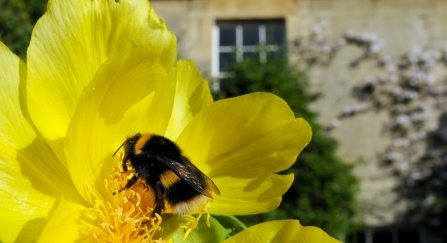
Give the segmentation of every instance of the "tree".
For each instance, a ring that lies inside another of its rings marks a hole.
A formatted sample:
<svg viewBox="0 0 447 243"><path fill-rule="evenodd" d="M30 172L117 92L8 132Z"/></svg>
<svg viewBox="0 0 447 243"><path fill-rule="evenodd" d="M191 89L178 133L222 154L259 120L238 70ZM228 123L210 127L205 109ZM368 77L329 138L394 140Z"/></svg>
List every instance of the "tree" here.
<svg viewBox="0 0 447 243"><path fill-rule="evenodd" d="M37 21L44 13L46 9L47 0L16 0L12 1L4 0L0 0L0 40L7 45L10 49L24 60L26 56L26 50L29 44L32 30Z"/></svg>

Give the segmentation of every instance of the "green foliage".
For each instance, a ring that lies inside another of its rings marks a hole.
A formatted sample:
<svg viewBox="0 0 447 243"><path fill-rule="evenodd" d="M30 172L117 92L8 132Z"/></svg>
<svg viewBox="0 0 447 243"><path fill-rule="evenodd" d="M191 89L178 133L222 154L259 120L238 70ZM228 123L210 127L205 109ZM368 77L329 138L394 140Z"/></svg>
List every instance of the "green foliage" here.
<svg viewBox="0 0 447 243"><path fill-rule="evenodd" d="M295 176L294 184L284 196L281 206L276 210L270 213L253 217L248 215L240 218L249 225L267 220L293 218L300 220L302 225L310 225L319 227L335 237L341 238L356 227L356 216L357 208L356 195L358 184L352 172L352 166L345 163L336 155L337 144L334 140L326 135L324 129L317 121L317 113L309 109L309 104L317 99L320 95L310 93L307 72L289 67L287 58L280 54L276 54L274 60L261 65L257 59L248 59L228 67L232 74L230 78L221 80L221 92L215 95L216 98L227 98L258 91L265 91L273 93L284 99L295 113L296 117L302 117L308 121L313 131L313 137L311 142L302 152L293 167L283 173L293 172Z"/></svg>
<svg viewBox="0 0 447 243"><path fill-rule="evenodd" d="M29 44L32 30L36 22L43 14L46 8L47 0L0 0L0 40L4 43L15 53L24 59L26 55L26 50Z"/></svg>
<svg viewBox="0 0 447 243"><path fill-rule="evenodd" d="M231 230L229 236L232 236L246 229L247 227L245 224L236 217L232 215L219 215L213 214L213 218L215 218L219 223L221 225L225 228Z"/></svg>

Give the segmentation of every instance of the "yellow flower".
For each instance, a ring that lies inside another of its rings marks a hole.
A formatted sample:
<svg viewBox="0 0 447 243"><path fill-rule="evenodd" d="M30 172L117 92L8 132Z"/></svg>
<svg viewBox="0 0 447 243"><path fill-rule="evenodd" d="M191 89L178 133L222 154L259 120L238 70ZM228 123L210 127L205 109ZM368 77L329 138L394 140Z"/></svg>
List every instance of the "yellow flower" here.
<svg viewBox="0 0 447 243"><path fill-rule="evenodd" d="M126 137L138 133L156 133L167 137L176 142L187 157L219 187L222 194L206 205L206 211L210 213L237 215L267 212L279 206L282 196L292 183L294 175L280 175L274 174L291 166L298 154L309 141L311 136L310 126L302 119L296 119L287 104L276 96L265 93L257 93L213 103L207 84L201 77L193 63L188 61L177 61L175 37L158 17L146 0L78 0L49 0L47 13L41 18L34 29L25 64L0 42L0 80L3 90L0 100L0 215L0 242L52 242L97 241L136 242L150 239L160 227L156 218L148 220L147 202L142 189L137 186L115 196L111 193L125 184L128 174L114 172L113 168L120 167L121 161L112 155Z"/></svg>

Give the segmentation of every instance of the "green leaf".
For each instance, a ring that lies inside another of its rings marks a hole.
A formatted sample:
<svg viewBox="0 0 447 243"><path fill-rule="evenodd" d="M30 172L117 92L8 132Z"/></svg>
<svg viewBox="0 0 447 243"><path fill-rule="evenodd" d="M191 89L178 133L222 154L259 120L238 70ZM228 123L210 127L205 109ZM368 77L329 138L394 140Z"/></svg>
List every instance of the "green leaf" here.
<svg viewBox="0 0 447 243"><path fill-rule="evenodd" d="M206 215L202 215L198 223L196 228L192 230L185 240L183 241L186 231L185 229L181 229L175 232L173 236L173 241L177 243L177 242L182 243L180 242L191 243L217 243L221 242L230 234L231 230L225 228L214 218L210 216L210 227L207 227L206 222Z"/></svg>
<svg viewBox="0 0 447 243"><path fill-rule="evenodd" d="M247 228L247 227L244 223L234 216L230 215L219 215L213 214L213 217L218 220L221 225L226 228L231 230L230 236L232 236L238 233Z"/></svg>
<svg viewBox="0 0 447 243"><path fill-rule="evenodd" d="M180 227L184 226L189 223L190 227L195 227L197 224L196 220L193 216L189 215L182 215L182 216L170 214L163 214L162 218L162 222L160 226L161 230L156 232L153 238L156 239L162 239L166 241L172 238L177 231L184 230Z"/></svg>

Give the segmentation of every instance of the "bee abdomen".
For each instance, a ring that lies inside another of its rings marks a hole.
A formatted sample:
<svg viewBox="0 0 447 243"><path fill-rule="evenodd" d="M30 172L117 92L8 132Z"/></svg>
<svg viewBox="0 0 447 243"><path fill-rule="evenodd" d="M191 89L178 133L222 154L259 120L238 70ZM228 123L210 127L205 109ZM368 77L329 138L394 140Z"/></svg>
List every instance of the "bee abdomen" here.
<svg viewBox="0 0 447 243"><path fill-rule="evenodd" d="M179 215L185 214L191 211L197 209L201 205L206 204L207 197L203 195L193 188L186 183L180 180L169 187L165 188L166 200L171 206L175 214L181 214Z"/></svg>

